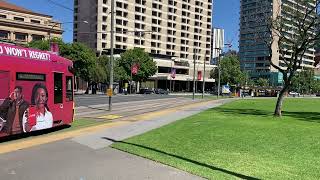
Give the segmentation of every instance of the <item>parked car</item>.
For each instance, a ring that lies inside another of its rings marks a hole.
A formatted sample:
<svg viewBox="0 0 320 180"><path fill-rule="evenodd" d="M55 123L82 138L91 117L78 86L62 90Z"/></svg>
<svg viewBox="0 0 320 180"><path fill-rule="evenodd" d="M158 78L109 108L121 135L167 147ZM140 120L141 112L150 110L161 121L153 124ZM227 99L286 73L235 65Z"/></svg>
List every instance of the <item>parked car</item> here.
<svg viewBox="0 0 320 180"><path fill-rule="evenodd" d="M299 98L300 94L296 92L289 92L289 96L290 95L294 97L298 96Z"/></svg>
<svg viewBox="0 0 320 180"><path fill-rule="evenodd" d="M319 97L320 95L320 93L316 93L316 96Z"/></svg>
<svg viewBox="0 0 320 180"><path fill-rule="evenodd" d="M151 89L145 88L144 89L140 89L139 94L150 94L154 93Z"/></svg>
<svg viewBox="0 0 320 180"><path fill-rule="evenodd" d="M155 92L155 94L166 94L167 96L168 92L169 91L162 89L156 89Z"/></svg>

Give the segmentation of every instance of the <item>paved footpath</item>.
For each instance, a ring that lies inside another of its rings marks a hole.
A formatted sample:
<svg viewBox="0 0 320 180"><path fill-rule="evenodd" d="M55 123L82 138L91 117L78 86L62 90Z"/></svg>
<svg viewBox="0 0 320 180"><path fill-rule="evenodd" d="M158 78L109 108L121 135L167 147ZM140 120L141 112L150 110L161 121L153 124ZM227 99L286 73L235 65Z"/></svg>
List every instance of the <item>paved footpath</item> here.
<svg viewBox="0 0 320 180"><path fill-rule="evenodd" d="M106 139L122 140L164 125L180 119L186 117L193 115L207 109L232 101L232 99L206 102L199 102L185 106L168 109L136 116L119 119L100 127L91 127L86 131L71 132L34 138L29 144L27 141L14 142L6 144L0 144L0 179L7 180L64 180L82 180L115 179L119 180L136 179L175 179L179 180L196 179L203 179L186 172L149 160L108 147L112 142ZM3 145L12 151L1 151ZM51 136L61 136L61 138L49 137Z"/></svg>

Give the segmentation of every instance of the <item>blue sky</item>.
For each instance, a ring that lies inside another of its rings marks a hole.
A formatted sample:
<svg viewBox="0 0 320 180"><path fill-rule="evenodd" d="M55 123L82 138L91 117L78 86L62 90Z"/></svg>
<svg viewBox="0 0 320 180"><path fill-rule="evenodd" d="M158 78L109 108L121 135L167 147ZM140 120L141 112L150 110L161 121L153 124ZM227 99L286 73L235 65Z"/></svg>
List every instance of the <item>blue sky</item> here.
<svg viewBox="0 0 320 180"><path fill-rule="evenodd" d="M238 28L239 20L239 8L240 0L214 0L213 7L213 27L216 27L225 29L225 43L232 43L232 49L238 50L238 46L239 26ZM73 12L67 9L57 6L53 4L48 0L6 0L9 2L33 11L53 16L55 20L62 22L69 22L73 21ZM65 31L63 35L64 41L68 42L72 42L72 23L68 23L63 25ZM73 0L51 0L70 8L73 9Z"/></svg>

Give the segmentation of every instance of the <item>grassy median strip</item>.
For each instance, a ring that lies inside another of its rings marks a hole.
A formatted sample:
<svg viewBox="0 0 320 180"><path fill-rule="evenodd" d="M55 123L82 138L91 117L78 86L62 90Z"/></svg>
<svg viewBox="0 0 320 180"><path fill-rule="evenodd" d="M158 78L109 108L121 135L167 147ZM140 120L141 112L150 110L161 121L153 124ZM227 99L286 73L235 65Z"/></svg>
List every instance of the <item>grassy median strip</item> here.
<svg viewBox="0 0 320 180"><path fill-rule="evenodd" d="M107 123L103 121L98 121L91 119L77 119L72 123L71 127L63 129L64 130L58 131L60 132L72 130L74 130L78 129L92 126L104 123Z"/></svg>
<svg viewBox="0 0 320 180"><path fill-rule="evenodd" d="M320 113L319 111L320 99L286 99L284 103L284 116L280 119L272 116L276 99L261 99L259 100L239 100L223 106L209 110L194 116L176 122L163 127L112 145L115 148L157 161L189 172L204 177L211 179L231 179L236 178L251 179L320 179Z"/></svg>
<svg viewBox="0 0 320 180"><path fill-rule="evenodd" d="M202 95L195 95L195 99L199 99L212 100L216 100L218 99L216 95L204 95L204 98L202 98ZM219 99L225 99L232 98L234 97L224 96L219 96ZM193 96L191 95L186 95L182 96L178 96L180 97L193 98Z"/></svg>

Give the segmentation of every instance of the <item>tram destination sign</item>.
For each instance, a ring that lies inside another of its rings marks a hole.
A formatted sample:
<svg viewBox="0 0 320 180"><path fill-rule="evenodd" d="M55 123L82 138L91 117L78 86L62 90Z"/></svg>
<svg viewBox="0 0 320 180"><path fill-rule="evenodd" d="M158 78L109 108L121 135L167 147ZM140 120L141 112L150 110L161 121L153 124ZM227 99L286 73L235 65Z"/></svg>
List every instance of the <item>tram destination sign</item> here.
<svg viewBox="0 0 320 180"><path fill-rule="evenodd" d="M50 59L51 54L47 53L48 52L41 51L25 48L18 47L0 43L0 55L11 56L19 57L24 58L32 59L37 60L49 61L52 59Z"/></svg>

